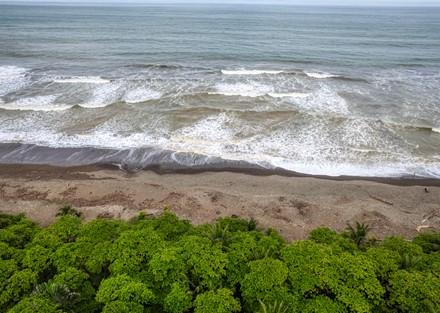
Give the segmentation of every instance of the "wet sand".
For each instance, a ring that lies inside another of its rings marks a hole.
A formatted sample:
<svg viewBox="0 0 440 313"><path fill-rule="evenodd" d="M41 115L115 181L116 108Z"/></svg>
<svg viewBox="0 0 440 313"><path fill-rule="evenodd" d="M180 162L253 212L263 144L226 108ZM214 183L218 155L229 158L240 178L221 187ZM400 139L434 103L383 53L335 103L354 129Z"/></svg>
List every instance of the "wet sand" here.
<svg viewBox="0 0 440 313"><path fill-rule="evenodd" d="M332 178L326 177L314 177L278 171L241 170L227 171L216 170L165 172L147 170L131 173L103 166L55 167L40 165L4 165L0 166L0 212L17 214L21 213L45 227L55 221L57 210L64 205L70 205L82 212L86 221L100 217L129 219L143 211L147 214L160 215L165 205L181 218L190 220L193 224L212 223L219 217L234 216L257 219L262 227L275 229L288 240L306 239L310 230L320 226L325 226L341 232L348 223L365 222L373 228L371 235L381 239L387 236L396 235L411 239L419 232L440 231L440 180L409 178L401 179L345 177Z"/></svg>

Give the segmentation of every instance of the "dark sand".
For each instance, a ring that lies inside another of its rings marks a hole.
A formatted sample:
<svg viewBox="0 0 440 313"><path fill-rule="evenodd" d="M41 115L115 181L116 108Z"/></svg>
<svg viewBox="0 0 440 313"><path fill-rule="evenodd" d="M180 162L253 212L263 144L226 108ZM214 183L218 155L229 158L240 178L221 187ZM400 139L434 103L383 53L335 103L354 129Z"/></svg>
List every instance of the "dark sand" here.
<svg viewBox="0 0 440 313"><path fill-rule="evenodd" d="M398 235L410 239L420 232L440 231L440 180L411 178L401 179L345 177L334 178L305 176L281 171L236 170L232 171L185 171L159 174L148 170L131 173L100 166L89 166L65 168L36 165L4 165L0 166L0 212L17 214L21 212L44 227L53 223L58 209L68 203L83 213L85 220L103 217L128 219L143 211L148 214L159 215L165 205L181 218L188 219L195 224L215 222L218 217L237 216L247 219L256 218L264 228L273 228L282 234L288 241L307 238L309 231L320 226L325 226L341 232L348 223L365 222L373 228L371 235L381 239L387 236Z"/></svg>

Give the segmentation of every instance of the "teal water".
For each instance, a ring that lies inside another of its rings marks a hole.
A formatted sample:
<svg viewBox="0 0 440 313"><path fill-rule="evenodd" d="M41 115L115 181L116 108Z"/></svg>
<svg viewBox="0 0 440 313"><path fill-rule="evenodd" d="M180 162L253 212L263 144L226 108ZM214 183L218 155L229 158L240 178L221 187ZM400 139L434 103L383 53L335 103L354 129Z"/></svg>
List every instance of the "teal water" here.
<svg viewBox="0 0 440 313"><path fill-rule="evenodd" d="M103 163L134 164L139 167L166 162L188 167L216 165L228 167L233 161L269 168L279 167L304 173L334 175L387 176L415 175L440 178L440 8L368 8L224 5L72 6L0 5L0 162L70 164ZM63 153L56 159L56 149L69 149L69 158Z"/></svg>

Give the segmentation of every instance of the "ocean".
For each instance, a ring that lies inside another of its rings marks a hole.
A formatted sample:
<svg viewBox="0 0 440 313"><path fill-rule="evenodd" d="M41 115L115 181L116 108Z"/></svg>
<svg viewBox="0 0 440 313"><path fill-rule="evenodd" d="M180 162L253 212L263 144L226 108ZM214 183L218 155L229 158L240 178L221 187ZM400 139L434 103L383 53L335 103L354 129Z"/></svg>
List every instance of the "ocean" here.
<svg viewBox="0 0 440 313"><path fill-rule="evenodd" d="M112 164L131 171L147 168L157 168L167 171L186 169L282 169L306 174L338 176L421 177L440 178L440 8L391 8L258 5L14 5L0 4L0 164L45 164L68 166L91 164Z"/></svg>

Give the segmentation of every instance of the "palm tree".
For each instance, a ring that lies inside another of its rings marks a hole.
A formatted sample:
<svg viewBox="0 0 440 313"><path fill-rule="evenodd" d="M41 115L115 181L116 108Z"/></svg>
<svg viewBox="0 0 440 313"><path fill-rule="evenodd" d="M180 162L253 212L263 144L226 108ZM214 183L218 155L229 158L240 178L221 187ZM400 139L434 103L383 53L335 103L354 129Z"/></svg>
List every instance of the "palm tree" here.
<svg viewBox="0 0 440 313"><path fill-rule="evenodd" d="M371 230L370 226L368 224L356 222L356 228L354 228L349 224L347 224L346 233L347 233L347 237L354 243L359 246L363 245L365 243L367 235Z"/></svg>
<svg viewBox="0 0 440 313"><path fill-rule="evenodd" d="M218 222L209 232L207 235L208 239L210 239L213 244L220 242L222 245L223 250L227 250L230 243L230 237L228 229L228 226L222 227Z"/></svg>
<svg viewBox="0 0 440 313"><path fill-rule="evenodd" d="M61 216L70 215L78 217L81 217L82 215L82 213L80 212L68 205L65 206L59 209L57 214L55 215L57 216Z"/></svg>
<svg viewBox="0 0 440 313"><path fill-rule="evenodd" d="M288 312L288 307L284 306L283 302L277 303L277 301L276 300L273 304L269 304L267 307L260 299L259 302L261 307L261 311L260 309L259 313L284 313Z"/></svg>
<svg viewBox="0 0 440 313"><path fill-rule="evenodd" d="M60 284L52 282L44 282L36 287L30 296L37 296L39 295L47 297L52 301L60 305L62 309L67 310L79 299L80 293L72 292L67 286Z"/></svg>
<svg viewBox="0 0 440 313"><path fill-rule="evenodd" d="M259 225L259 224L258 220L257 220L252 217L248 222L248 231L260 231L261 229Z"/></svg>

